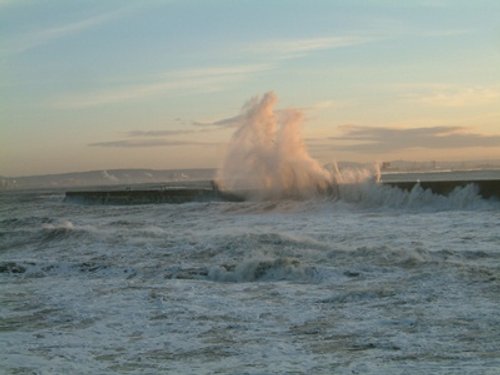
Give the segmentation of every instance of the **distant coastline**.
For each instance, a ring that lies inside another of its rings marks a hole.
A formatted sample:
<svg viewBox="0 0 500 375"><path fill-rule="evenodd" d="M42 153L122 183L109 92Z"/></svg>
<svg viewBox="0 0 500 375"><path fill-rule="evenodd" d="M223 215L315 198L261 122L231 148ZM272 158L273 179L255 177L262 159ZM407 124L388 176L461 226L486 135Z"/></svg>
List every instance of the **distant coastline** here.
<svg viewBox="0 0 500 375"><path fill-rule="evenodd" d="M189 181L206 181L214 179L217 170L213 168L198 168L194 169L173 169L165 170L143 169L111 169L80 172L13 177L0 176L0 191L46 188L92 187L96 186L105 187L144 184L156 184ZM452 180L462 178L463 172L468 172L476 179L491 179L493 175L497 175L500 168L500 159L491 161L429 162L397 161L385 162L380 164L383 180L387 181L420 179L425 174L427 179L434 180L443 178ZM356 169L365 168L373 164L367 164L344 161L337 163L340 169ZM328 169L333 164L328 164L324 166Z"/></svg>
<svg viewBox="0 0 500 375"><path fill-rule="evenodd" d="M15 177L0 177L0 190L34 189L39 188L58 188L79 187L104 186L146 184L157 184L167 182L201 180L208 180L213 179L216 169L188 169L166 170L138 169L108 169L104 170L42 175Z"/></svg>

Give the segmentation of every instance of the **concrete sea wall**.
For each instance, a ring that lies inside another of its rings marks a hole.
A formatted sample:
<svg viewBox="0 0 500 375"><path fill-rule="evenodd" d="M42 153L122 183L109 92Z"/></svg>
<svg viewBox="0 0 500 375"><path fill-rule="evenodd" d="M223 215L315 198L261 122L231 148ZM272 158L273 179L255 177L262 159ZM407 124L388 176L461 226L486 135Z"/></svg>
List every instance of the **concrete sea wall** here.
<svg viewBox="0 0 500 375"><path fill-rule="evenodd" d="M191 202L220 201L232 201L236 202L245 200L244 195L239 195L236 193L223 192L215 188L211 189L207 188L200 189L186 188L175 188L177 189L123 190L81 191L67 191L65 197L65 201L96 204L137 204L160 203L171 203L175 204ZM430 189L434 194L446 195L450 194L454 189L465 186L469 184L476 184L479 194L486 199L493 198L500 199L500 180L479 180L477 181L435 181L413 182L384 182L383 184L396 187L408 191L418 184L424 189Z"/></svg>

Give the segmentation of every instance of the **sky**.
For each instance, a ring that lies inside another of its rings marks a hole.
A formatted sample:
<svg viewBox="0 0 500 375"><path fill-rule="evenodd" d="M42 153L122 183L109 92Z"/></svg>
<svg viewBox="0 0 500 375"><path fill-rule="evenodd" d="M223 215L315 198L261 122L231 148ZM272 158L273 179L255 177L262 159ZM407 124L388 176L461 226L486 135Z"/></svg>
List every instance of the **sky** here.
<svg viewBox="0 0 500 375"><path fill-rule="evenodd" d="M302 134L310 154L324 164L335 161L376 162L395 160L500 160L500 5L499 1L425 0L406 1L272 0L171 0L124 1L120 0L0 0L0 176L17 176L119 168L173 169L178 168L216 168L223 158L242 107L249 99L273 91L278 98L278 108L296 108L303 112Z"/></svg>

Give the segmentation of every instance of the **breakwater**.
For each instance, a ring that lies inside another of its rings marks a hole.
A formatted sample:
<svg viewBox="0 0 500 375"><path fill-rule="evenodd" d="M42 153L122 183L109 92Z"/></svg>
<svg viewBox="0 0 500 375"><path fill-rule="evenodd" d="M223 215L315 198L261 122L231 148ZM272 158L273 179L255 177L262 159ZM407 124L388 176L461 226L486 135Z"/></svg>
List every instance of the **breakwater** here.
<svg viewBox="0 0 500 375"><path fill-rule="evenodd" d="M244 199L238 195L221 191L217 189L195 188L177 188L173 189L156 190L154 189L148 190L128 190L84 191L68 191L65 195L65 200L73 202L99 204L137 204L160 203L168 203L177 204L191 202L224 201L243 201Z"/></svg>
<svg viewBox="0 0 500 375"><path fill-rule="evenodd" d="M239 194L236 192L224 192L215 187L211 188L192 188L152 189L134 190L130 189L118 190L82 191L68 191L65 195L65 200L73 202L97 204L134 204L167 203L177 204L191 202L227 201L234 202L240 202L245 200L246 194ZM408 191L412 189L417 185L424 189L428 189L436 194L447 195L457 188L465 187L470 184L476 185L479 194L486 199L493 198L500 199L500 180L478 180L476 181L428 181L382 182L383 185L391 186Z"/></svg>

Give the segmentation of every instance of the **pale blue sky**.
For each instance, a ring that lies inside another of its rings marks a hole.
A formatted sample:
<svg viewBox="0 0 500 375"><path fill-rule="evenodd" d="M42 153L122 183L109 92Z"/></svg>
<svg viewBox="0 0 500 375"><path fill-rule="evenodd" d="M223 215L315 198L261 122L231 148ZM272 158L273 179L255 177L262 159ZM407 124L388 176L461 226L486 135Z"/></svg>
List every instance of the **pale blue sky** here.
<svg viewBox="0 0 500 375"><path fill-rule="evenodd" d="M303 132L312 155L325 163L336 160L373 161L404 159L415 160L500 159L500 2L496 1L208 1L52 1L0 0L0 175L12 176L114 168L156 168L217 167L234 128L209 124L237 115L244 101L273 89L278 96L280 107L300 107L305 113Z"/></svg>

